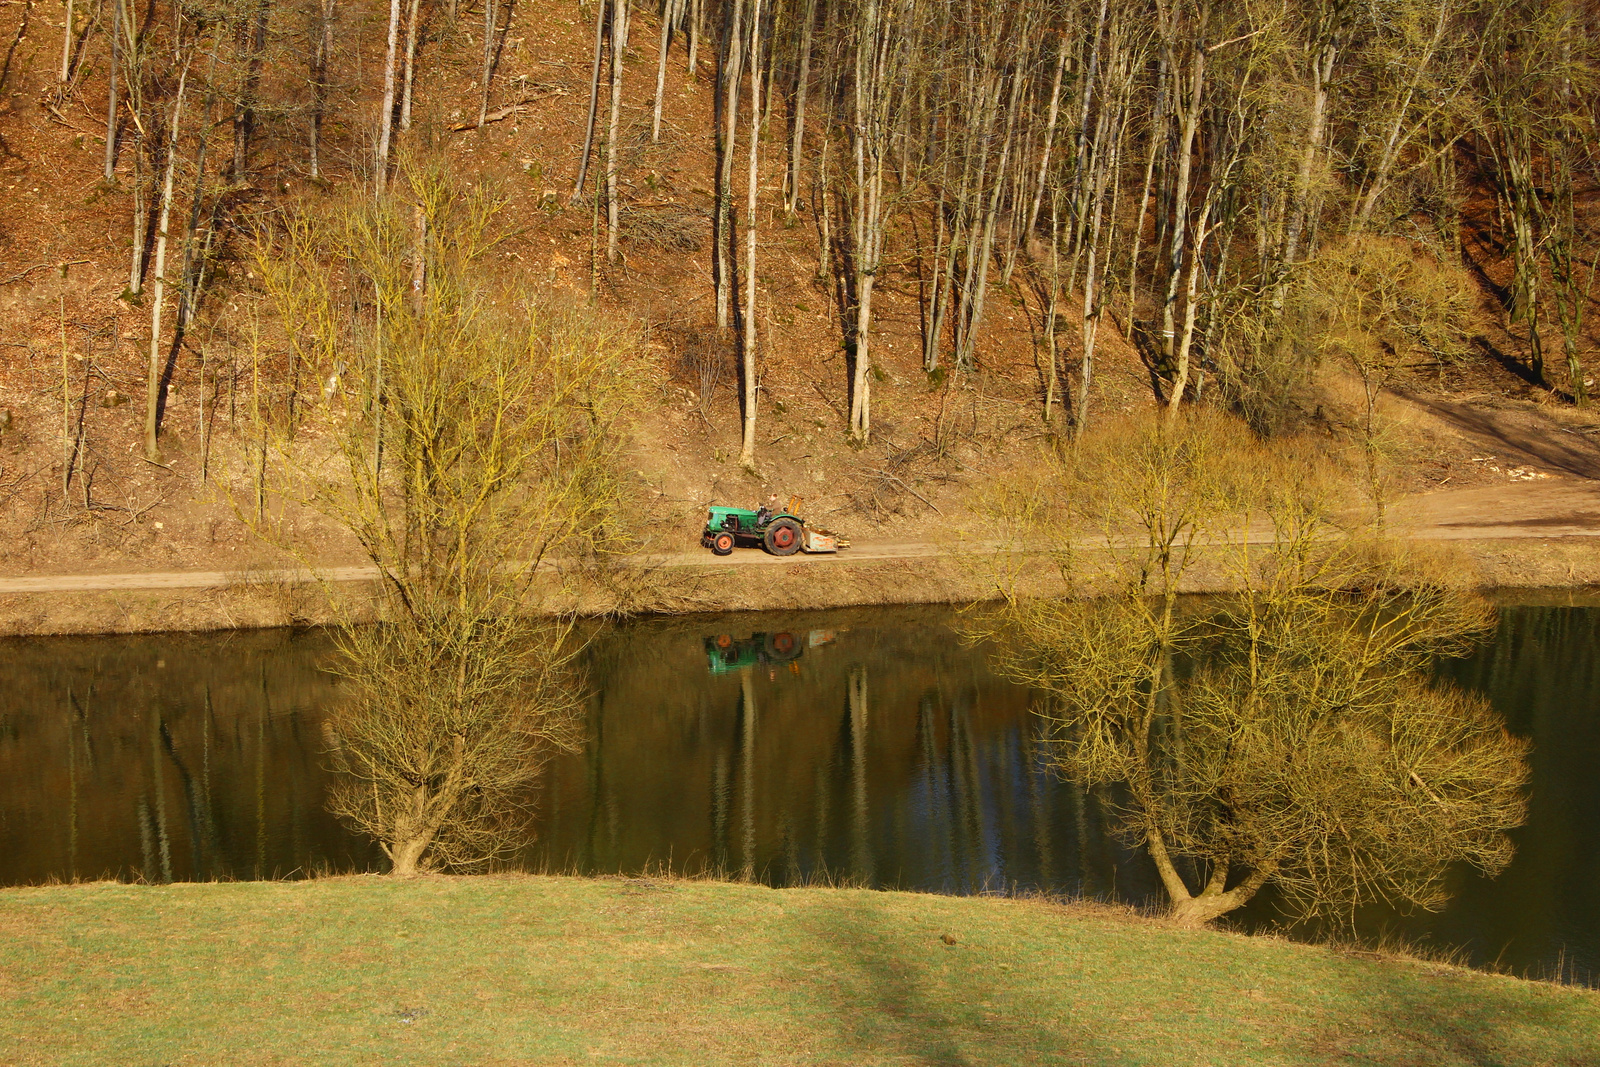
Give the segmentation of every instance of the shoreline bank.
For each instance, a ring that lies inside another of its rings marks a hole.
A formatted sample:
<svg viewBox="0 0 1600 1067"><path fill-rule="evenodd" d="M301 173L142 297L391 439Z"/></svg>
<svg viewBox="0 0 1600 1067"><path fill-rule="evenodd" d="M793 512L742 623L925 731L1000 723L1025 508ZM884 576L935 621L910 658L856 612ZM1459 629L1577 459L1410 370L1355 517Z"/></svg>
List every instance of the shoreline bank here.
<svg viewBox="0 0 1600 1067"><path fill-rule="evenodd" d="M862 547L836 556L775 558L753 550L721 559L692 552L648 557L610 573L604 595L578 607L591 614L669 615L708 612L808 610L866 606L969 603L994 599L999 591L993 557L977 551L918 543ZM0 637L199 632L321 625L335 621L315 580L307 573L284 570L206 571L0 577ZM1442 555L1473 584L1486 591L1579 589L1600 586L1600 531L1546 536L1438 536L1407 538L1410 543ZM371 595L372 568L347 565L324 574L357 618ZM1038 595L1061 590L1064 585L1046 557L1025 558L1013 577L1021 589ZM1184 576L1184 592L1227 593L1235 587L1226 569L1201 563Z"/></svg>

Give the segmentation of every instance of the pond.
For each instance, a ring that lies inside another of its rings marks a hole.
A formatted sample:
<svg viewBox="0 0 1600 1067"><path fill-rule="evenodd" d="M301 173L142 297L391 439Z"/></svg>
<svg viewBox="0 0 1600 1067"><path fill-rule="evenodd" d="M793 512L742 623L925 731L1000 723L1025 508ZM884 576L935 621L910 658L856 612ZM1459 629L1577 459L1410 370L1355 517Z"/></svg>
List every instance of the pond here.
<svg viewBox="0 0 1600 1067"><path fill-rule="evenodd" d="M549 761L530 807L532 842L512 864L523 869L583 873L672 871L758 878L774 885L821 881L955 893L1040 891L1149 904L1161 900L1153 868L1108 832L1108 801L1050 773L1025 690L994 675L982 651L962 643L952 609L864 609L822 613L718 616L638 621L599 630L588 653L592 696L580 746ZM325 718L339 691L322 667L331 651L327 636L314 631L0 641L0 885L109 878L155 881L268 878L385 868L381 852L328 815ZM1440 665L1447 678L1487 695L1512 731L1533 741L1529 813L1511 866L1493 881L1460 871L1450 903L1438 914L1364 913L1359 922L1368 939L1387 933L1529 974L1593 980L1600 971L1600 824L1600 607L1504 604L1496 636L1469 658ZM1238 921L1256 929L1276 922L1270 899L1260 900Z"/></svg>

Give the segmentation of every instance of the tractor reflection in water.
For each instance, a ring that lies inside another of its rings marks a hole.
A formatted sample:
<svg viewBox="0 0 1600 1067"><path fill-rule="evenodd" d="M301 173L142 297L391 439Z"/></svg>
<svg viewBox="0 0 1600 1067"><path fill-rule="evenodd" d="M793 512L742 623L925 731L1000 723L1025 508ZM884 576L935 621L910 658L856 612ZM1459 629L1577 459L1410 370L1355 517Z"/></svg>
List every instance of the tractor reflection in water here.
<svg viewBox="0 0 1600 1067"><path fill-rule="evenodd" d="M766 667L769 677L775 678L778 666L786 664L791 673L799 675L799 659L807 648L814 649L833 642L838 634L831 630L783 631L771 633L756 633L747 638L737 640L727 633L703 638L710 673L715 676Z"/></svg>

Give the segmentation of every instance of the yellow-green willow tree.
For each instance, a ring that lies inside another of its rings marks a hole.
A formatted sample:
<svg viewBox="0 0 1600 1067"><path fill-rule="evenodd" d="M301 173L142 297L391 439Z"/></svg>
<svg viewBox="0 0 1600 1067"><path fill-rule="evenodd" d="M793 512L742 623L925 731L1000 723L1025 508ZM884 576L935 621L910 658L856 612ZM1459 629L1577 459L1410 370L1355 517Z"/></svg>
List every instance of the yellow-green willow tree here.
<svg viewBox="0 0 1600 1067"><path fill-rule="evenodd" d="M1325 523L1327 500L1307 457L1243 454L1234 427L1182 420L1121 428L1115 442L1085 442L1082 465L1059 484L1092 503L1076 517L1045 506L1031 515L1032 532L1065 544L1098 526L1107 536L1091 558L1075 553L1072 573L1099 571L1098 596L1012 597L981 626L1006 672L1037 689L1042 734L1056 771L1083 787L1109 787L1119 799L1121 833L1152 859L1177 922L1199 926L1239 908L1270 883L1293 915L1346 919L1367 900L1436 909L1447 898L1446 874L1466 862L1493 876L1512 858L1508 832L1524 818L1527 751L1483 700L1431 678L1434 657L1463 654L1493 622L1488 604L1383 546L1339 539ZM1179 601L1179 584L1201 556L1227 567L1242 592L1195 603Z"/></svg>
<svg viewBox="0 0 1600 1067"><path fill-rule="evenodd" d="M566 742L578 701L571 624L575 575L620 543L617 459L627 407L629 334L584 309L544 304L504 288L483 265L498 239L499 203L487 192L460 188L441 166L403 158L395 180L383 194L293 216L278 232L262 234L256 262L290 335L292 354L323 386L325 436L280 443L274 485L285 501L319 510L347 529L379 574L375 625L361 624L341 601L335 671L348 681L350 698L329 721L331 759L342 780L331 801L334 812L381 843L397 874L480 865L519 843L523 810L545 754ZM290 532L278 527L266 533L303 554Z"/></svg>

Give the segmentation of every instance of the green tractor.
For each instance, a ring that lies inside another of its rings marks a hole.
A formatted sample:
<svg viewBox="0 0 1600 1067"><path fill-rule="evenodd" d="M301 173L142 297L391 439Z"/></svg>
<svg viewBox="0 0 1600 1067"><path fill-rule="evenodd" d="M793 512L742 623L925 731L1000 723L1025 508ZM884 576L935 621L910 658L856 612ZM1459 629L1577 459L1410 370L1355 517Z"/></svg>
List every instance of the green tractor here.
<svg viewBox="0 0 1600 1067"><path fill-rule="evenodd" d="M793 512L798 509L798 500L791 500L788 510L773 510L764 506L753 510L711 505L701 543L719 557L729 555L736 546L763 547L772 555L787 556L801 550L811 553L831 553L848 546L849 542L828 531L806 525L805 521Z"/></svg>

